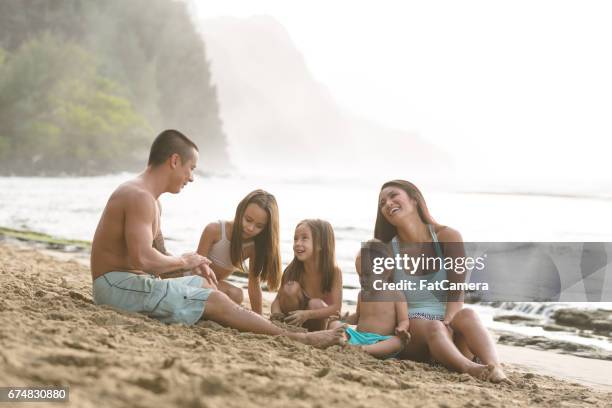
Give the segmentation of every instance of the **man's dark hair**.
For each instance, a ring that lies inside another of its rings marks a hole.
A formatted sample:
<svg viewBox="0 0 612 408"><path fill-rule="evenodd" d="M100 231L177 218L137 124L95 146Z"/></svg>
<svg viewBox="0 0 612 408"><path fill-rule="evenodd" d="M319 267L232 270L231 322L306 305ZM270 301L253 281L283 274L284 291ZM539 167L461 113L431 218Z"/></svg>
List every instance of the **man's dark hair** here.
<svg viewBox="0 0 612 408"><path fill-rule="evenodd" d="M168 129L159 134L154 141L151 147L148 163L149 165L154 167L164 163L170 155L177 153L180 157L183 164L193 157L192 149L199 151L196 144L179 131L172 129Z"/></svg>

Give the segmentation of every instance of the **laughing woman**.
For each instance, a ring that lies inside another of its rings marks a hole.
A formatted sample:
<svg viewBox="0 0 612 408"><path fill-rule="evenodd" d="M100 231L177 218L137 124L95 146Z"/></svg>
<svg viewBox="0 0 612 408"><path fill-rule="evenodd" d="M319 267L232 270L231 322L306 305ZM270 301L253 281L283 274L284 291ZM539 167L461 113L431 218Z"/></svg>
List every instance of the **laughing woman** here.
<svg viewBox="0 0 612 408"><path fill-rule="evenodd" d="M427 361L433 359L450 369L494 382L507 381L498 358L495 346L488 332L474 311L463 307L462 294L453 293L453 299L424 291L406 291L412 341L407 346L401 357L419 361ZM412 183L402 180L394 180L386 183L381 188L374 234L376 238L391 245L395 255L399 255L402 248L418 246L421 251L429 256L440 259L451 257L465 256L461 236L456 230L436 223L430 214L421 192ZM438 270L421 270L414 278L433 282L447 279L453 281L458 275L452 271L446 271L443 266ZM404 271L396 271L396 276L404 276ZM483 364L473 362L474 357L478 357Z"/></svg>

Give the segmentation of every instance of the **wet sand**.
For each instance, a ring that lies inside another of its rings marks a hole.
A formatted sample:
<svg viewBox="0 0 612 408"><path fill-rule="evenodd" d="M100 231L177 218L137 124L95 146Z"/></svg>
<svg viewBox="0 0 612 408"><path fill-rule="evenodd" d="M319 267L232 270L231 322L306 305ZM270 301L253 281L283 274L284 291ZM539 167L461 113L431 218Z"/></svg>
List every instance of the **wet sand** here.
<svg viewBox="0 0 612 408"><path fill-rule="evenodd" d="M501 360L520 370L527 372L534 372L544 374L563 379L567 381L580 383L601 391L608 392L612 392L612 361L600 360L579 357L532 349L525 347L516 347L498 344L498 351Z"/></svg>
<svg viewBox="0 0 612 408"><path fill-rule="evenodd" d="M70 404L61 406L82 407L246 407L255 406L278 407L344 406L359 407L393 406L456 407L482 406L495 407L511 406L516 407L541 406L549 407L608 406L612 393L593 376L582 378L580 372L591 371L603 376L605 368L598 365L606 362L506 346L499 347L502 358L511 363L506 369L515 386L489 384L438 367L407 361L380 361L356 350L336 346L326 350L319 350L284 338L242 333L205 321L191 327L180 325L168 326L141 315L129 314L92 304L90 272L83 264L73 259L61 260L28 247L0 241L0 386L53 385L70 385ZM13 406L60 406L56 404L19 404ZM594 387L589 387L576 383L580 379ZM567 382L558 377L572 378Z"/></svg>

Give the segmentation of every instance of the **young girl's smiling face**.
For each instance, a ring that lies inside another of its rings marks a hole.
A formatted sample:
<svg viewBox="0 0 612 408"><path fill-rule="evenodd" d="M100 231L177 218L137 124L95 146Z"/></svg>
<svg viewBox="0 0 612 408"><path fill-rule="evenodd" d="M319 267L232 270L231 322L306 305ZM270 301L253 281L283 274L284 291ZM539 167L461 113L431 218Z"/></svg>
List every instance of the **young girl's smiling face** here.
<svg viewBox="0 0 612 408"><path fill-rule="evenodd" d="M295 231L293 248L295 257L300 261L304 261L312 257L314 251L313 244L313 240L311 228L307 224L303 223L297 226Z"/></svg>
<svg viewBox="0 0 612 408"><path fill-rule="evenodd" d="M256 236L265 228L268 221L268 216L267 212L258 205L251 202L246 208L243 215L242 220L242 233L244 239L248 239L252 238Z"/></svg>

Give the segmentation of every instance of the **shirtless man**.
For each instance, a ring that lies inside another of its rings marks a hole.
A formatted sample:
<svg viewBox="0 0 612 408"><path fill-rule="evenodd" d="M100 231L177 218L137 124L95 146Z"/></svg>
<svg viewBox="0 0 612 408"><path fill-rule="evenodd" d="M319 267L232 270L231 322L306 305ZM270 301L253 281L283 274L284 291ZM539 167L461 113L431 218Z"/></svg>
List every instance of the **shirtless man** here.
<svg viewBox="0 0 612 408"><path fill-rule="evenodd" d="M177 130L165 130L157 137L152 145L147 168L139 176L121 185L113 192L103 212L92 242L91 261L94 300L96 304L106 304L125 311L142 313L166 323L180 323L191 325L202 319L211 320L228 327L260 334L283 335L306 344L323 347L343 342L342 330L331 330L314 333L295 333L284 331L260 316L239 306L223 293L216 290L216 278L210 268L208 259L195 253L188 253L178 257L165 254L160 229L159 196L165 192L179 193L185 185L192 181L198 158L198 146ZM177 278L160 279L161 274L181 269L191 269L194 275Z"/></svg>

